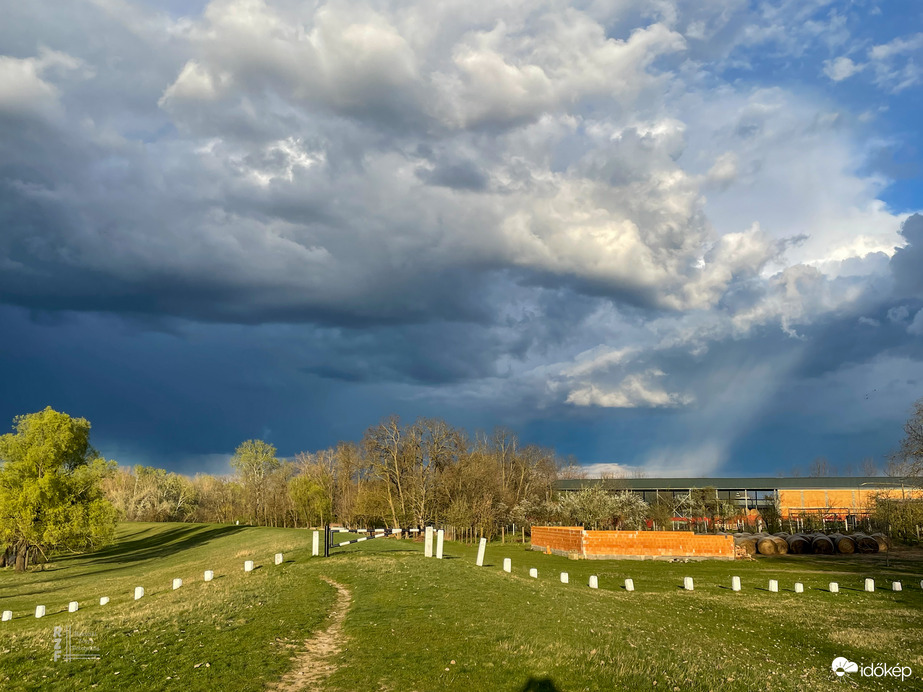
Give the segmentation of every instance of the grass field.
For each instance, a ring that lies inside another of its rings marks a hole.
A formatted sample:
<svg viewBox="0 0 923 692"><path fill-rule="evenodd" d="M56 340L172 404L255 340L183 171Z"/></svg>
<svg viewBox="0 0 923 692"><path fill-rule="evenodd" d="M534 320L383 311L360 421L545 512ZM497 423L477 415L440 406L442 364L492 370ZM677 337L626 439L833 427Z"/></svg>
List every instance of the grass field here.
<svg viewBox="0 0 923 692"><path fill-rule="evenodd" d="M57 559L47 570L23 574L0 570L0 609L14 611L13 621L0 623L0 689L107 690L260 690L284 677L305 640L326 627L338 592L322 576L348 587L353 597L332 660L333 670L320 689L348 691L385 690L498 690L543 692L581 690L766 690L923 689L923 562L896 552L886 568L884 556L789 557L740 562L575 561L530 551L520 545L489 545L485 568L475 567L476 548L447 542L445 560L425 559L420 543L382 539L340 549L329 559L311 558L309 531L188 524L123 524L116 545L96 554ZM95 634L100 660L53 662L53 628L64 624ZM839 680L829 666L838 655L861 664L909 665L914 672L908 680L864 678L854 672ZM879 591L864 593L864 577L875 577ZM731 575L743 578L743 592L730 591ZM684 575L696 579L693 593L681 590ZM37 604L45 604L49 615L39 620L32 615ZM243 572L244 559L253 559L260 568L249 574ZM626 576L634 579L636 591L630 594L621 587ZM781 593L768 592L768 579L779 579ZM599 591L586 587L590 574L599 576ZM503 557L512 558L513 574L501 571ZM131 591L140 584L146 597L134 602ZM839 581L841 594L826 592L829 581ZM903 580L903 592L890 592L891 580ZM204 569L215 570L214 582L202 582ZM78 613L67 613L68 601L80 602ZM273 565L275 552L285 553L284 565ZM804 582L806 593L794 594L794 581ZM172 578L185 580L180 590L171 591ZM571 584L560 583L559 572L569 571ZM530 566L539 569L539 580L528 577ZM103 595L112 598L107 606L97 605Z"/></svg>

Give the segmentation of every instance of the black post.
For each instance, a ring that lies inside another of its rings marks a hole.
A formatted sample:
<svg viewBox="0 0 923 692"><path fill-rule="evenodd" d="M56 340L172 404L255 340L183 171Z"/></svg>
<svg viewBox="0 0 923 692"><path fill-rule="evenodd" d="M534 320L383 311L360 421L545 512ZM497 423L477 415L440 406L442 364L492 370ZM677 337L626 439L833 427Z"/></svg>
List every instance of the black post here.
<svg viewBox="0 0 923 692"><path fill-rule="evenodd" d="M329 557L330 551L330 528L328 524L325 524L324 535L324 557Z"/></svg>
<svg viewBox="0 0 923 692"><path fill-rule="evenodd" d="M886 567L890 569L890 562L891 546L893 543L891 537L891 524L889 521L888 526L888 533L887 535L888 541L891 545L887 545L886 562Z"/></svg>

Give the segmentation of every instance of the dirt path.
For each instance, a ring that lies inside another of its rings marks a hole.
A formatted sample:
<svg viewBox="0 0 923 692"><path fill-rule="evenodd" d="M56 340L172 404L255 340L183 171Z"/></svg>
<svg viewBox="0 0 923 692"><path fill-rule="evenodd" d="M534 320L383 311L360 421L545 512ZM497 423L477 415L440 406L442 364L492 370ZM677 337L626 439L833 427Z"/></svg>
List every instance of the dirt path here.
<svg viewBox="0 0 923 692"><path fill-rule="evenodd" d="M326 577L320 577L338 590L335 604L328 616L329 623L326 628L318 632L304 643L304 651L297 655L294 668L279 681L269 685L266 689L278 692L299 692L303 690L315 690L319 684L335 671L337 667L333 660L334 654L343 647L345 636L343 632L343 623L351 602L351 593L345 586Z"/></svg>

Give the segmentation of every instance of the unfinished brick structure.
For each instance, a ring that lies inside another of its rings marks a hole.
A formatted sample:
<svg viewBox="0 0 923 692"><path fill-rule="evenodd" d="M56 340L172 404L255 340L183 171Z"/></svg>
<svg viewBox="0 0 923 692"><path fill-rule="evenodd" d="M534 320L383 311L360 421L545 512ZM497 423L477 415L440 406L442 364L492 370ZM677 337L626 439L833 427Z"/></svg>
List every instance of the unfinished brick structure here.
<svg viewBox="0 0 923 692"><path fill-rule="evenodd" d="M588 531L580 527L536 527L532 528L532 549L575 558L596 559L668 559L672 558L711 559L734 559L735 554L733 537L728 535L701 535L686 531Z"/></svg>

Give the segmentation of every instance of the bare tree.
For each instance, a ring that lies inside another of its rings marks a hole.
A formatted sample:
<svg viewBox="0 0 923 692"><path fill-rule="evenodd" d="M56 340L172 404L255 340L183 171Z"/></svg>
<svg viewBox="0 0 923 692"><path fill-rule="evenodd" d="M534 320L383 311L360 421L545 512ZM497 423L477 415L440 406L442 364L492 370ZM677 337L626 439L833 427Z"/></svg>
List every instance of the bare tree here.
<svg viewBox="0 0 923 692"><path fill-rule="evenodd" d="M387 500L391 515L392 527L402 527L409 518L404 489L408 474L406 466L403 431L398 416L391 416L377 426L368 429L362 443L376 476L385 482Z"/></svg>
<svg viewBox="0 0 923 692"><path fill-rule="evenodd" d="M873 457L865 457L860 463L860 473L865 477L878 476L880 473L877 463Z"/></svg>
<svg viewBox="0 0 923 692"><path fill-rule="evenodd" d="M923 397L913 404L911 415L904 426L904 436L897 451L890 456L888 467L888 475L923 478Z"/></svg>
<svg viewBox="0 0 923 692"><path fill-rule="evenodd" d="M833 475L833 469L826 457L821 456L814 459L811 465L810 470L808 475L811 477L827 477Z"/></svg>

